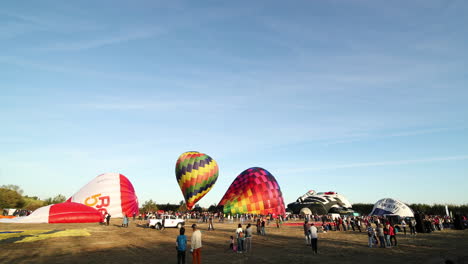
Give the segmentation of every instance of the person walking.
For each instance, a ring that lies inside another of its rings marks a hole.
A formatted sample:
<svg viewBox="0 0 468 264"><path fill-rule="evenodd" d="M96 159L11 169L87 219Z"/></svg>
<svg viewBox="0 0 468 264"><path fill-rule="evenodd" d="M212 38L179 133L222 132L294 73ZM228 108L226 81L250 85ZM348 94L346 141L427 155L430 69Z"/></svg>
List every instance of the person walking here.
<svg viewBox="0 0 468 264"><path fill-rule="evenodd" d="M183 226L180 230L180 232L176 239L177 260L177 263L180 264L184 264L186 263L185 258L186 254L187 238L185 235L185 229Z"/></svg>
<svg viewBox="0 0 468 264"><path fill-rule="evenodd" d="M201 257L202 239L202 235L196 224L193 224L192 226L193 234L192 232L191 243L192 263L195 264L201 264Z"/></svg>
<svg viewBox="0 0 468 264"><path fill-rule="evenodd" d="M253 233L251 224L249 223L246 228L245 231L245 244L244 242L245 248L245 252L251 252L252 248L252 233Z"/></svg>
<svg viewBox="0 0 468 264"><path fill-rule="evenodd" d="M242 228L242 224L238 224L238 228L236 229L237 247L237 252L239 253L243 253L244 247L244 232Z"/></svg>
<svg viewBox="0 0 468 264"><path fill-rule="evenodd" d="M307 220L305 220L303 227L304 231L305 241L307 246L310 246L311 244L311 238L310 229L310 225L309 225Z"/></svg>
<svg viewBox="0 0 468 264"><path fill-rule="evenodd" d="M311 243L312 250L314 254L318 254L318 232L317 227L315 227L314 223L311 223L310 229Z"/></svg>
<svg viewBox="0 0 468 264"><path fill-rule="evenodd" d="M214 230L213 222L213 218L214 217L210 216L208 222L209 223L208 226L208 230Z"/></svg>

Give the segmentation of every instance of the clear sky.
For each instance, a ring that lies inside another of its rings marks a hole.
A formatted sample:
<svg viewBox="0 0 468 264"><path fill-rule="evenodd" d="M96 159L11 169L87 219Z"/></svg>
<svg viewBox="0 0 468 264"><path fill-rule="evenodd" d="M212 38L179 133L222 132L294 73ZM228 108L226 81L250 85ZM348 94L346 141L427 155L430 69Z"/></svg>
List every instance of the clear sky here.
<svg viewBox="0 0 468 264"><path fill-rule="evenodd" d="M220 175L212 191L199 202L204 207L219 201L235 177L245 169L256 166L269 170L276 177L287 204L309 190L340 192L353 203L362 202L373 203L381 198L390 197L410 203L468 203L468 2L462 0L374 1L113 1L3 1L0 14L0 184L16 184L24 189L25 194L45 198L60 194L71 195L96 176L105 172L118 172L127 176L133 183L141 202L152 199L159 203L178 203L183 197L175 178L175 162L182 152L194 150L209 154L219 163Z"/></svg>

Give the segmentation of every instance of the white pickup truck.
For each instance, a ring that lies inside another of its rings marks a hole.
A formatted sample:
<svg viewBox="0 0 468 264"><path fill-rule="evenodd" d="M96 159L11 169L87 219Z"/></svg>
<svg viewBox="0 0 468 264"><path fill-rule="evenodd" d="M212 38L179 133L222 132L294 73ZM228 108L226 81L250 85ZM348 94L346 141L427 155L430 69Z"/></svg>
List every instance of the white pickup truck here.
<svg viewBox="0 0 468 264"><path fill-rule="evenodd" d="M162 215L161 218L152 218L148 220L148 227L152 228L161 229L163 225L162 223L164 218L164 227L176 227L180 229L181 227L185 225L185 221L182 219L178 217L171 215Z"/></svg>

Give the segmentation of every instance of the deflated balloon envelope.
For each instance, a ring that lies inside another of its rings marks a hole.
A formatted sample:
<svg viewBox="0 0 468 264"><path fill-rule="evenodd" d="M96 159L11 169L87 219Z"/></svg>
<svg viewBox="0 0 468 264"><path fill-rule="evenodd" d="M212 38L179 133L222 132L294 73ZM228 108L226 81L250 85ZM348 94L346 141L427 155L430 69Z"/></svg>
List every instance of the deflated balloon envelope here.
<svg viewBox="0 0 468 264"><path fill-rule="evenodd" d="M280 188L274 176L265 169L257 167L253 167L246 170L237 176L219 203L220 206L224 206L224 213L238 214L248 213L264 215L270 214L277 215L285 215L285 209L284 202Z"/></svg>
<svg viewBox="0 0 468 264"><path fill-rule="evenodd" d="M177 180L185 199L188 210L191 210L194 205L205 195L212 189L217 179L219 172L217 163L208 155L194 151L190 152L186 152L180 155L176 163L175 171Z"/></svg>
<svg viewBox="0 0 468 264"><path fill-rule="evenodd" d="M133 186L129 179L123 175L118 173L106 173L98 176L83 187L80 190L67 200L67 202L74 202L81 203L96 209L103 214L108 213L113 217L122 217L124 213L125 215L130 216L139 212L138 200Z"/></svg>

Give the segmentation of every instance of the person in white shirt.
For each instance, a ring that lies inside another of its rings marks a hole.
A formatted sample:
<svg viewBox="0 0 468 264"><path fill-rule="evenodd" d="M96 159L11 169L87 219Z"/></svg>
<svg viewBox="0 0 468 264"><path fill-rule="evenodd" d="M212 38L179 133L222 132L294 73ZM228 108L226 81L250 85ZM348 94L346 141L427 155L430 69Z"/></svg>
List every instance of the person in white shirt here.
<svg viewBox="0 0 468 264"><path fill-rule="evenodd" d="M191 239L191 245L192 259L192 263L197 264L201 264L201 256L202 240L202 236L200 230L199 231L196 224L193 224L192 227L193 231Z"/></svg>
<svg viewBox="0 0 468 264"><path fill-rule="evenodd" d="M312 249L314 253L314 254L318 254L317 244L318 240L318 232L317 227L314 226L314 223L311 223L310 227L310 231L311 243Z"/></svg>
<svg viewBox="0 0 468 264"><path fill-rule="evenodd" d="M238 245L237 246L237 251L238 253L242 253L244 249L243 245L244 243L244 232L241 224L238 224L238 228L236 230L236 236Z"/></svg>

